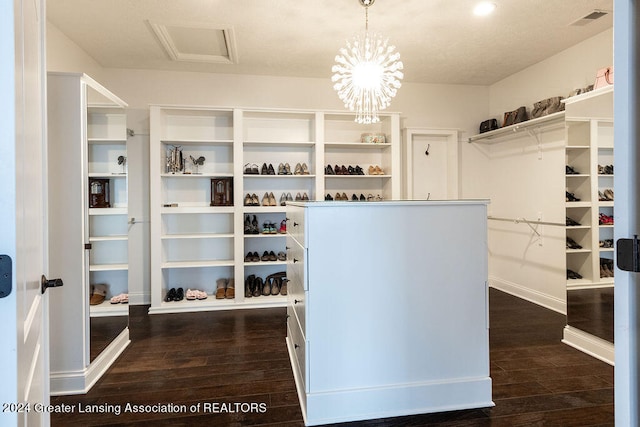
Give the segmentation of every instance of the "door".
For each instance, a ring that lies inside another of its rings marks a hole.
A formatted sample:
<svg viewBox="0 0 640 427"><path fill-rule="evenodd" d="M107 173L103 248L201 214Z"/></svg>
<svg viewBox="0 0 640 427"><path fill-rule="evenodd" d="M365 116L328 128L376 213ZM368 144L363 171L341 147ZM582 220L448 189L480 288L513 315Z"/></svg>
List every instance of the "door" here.
<svg viewBox="0 0 640 427"><path fill-rule="evenodd" d="M48 331L44 321L48 315L48 298L41 293L41 277L46 268L45 236L46 232L46 203L44 187L46 145L45 134L44 24L45 20L44 0L0 0L0 57L16 59L0 62L0 93L7 94L15 93L15 97L0 96L0 158L2 162L0 169L0 219L3 225L0 229L0 253L11 259L11 292L0 300L0 321L4 329L0 336L0 377L3 383L0 389L0 425L35 426L49 426L49 415L35 406L49 403L48 344Z"/></svg>
<svg viewBox="0 0 640 427"><path fill-rule="evenodd" d="M408 128L404 129L405 147L406 195L407 199L428 200L437 200L456 199L458 195L458 132L454 130L447 130Z"/></svg>

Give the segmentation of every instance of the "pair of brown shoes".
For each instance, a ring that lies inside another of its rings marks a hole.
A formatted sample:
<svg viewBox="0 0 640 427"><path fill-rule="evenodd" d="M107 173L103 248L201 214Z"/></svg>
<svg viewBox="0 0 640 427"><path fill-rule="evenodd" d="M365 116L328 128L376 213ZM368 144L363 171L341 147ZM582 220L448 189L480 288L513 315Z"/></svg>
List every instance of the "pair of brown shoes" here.
<svg viewBox="0 0 640 427"><path fill-rule="evenodd" d="M225 279L227 278L221 278L216 281L217 286L215 296L216 299L233 299L235 296L235 286L233 278Z"/></svg>

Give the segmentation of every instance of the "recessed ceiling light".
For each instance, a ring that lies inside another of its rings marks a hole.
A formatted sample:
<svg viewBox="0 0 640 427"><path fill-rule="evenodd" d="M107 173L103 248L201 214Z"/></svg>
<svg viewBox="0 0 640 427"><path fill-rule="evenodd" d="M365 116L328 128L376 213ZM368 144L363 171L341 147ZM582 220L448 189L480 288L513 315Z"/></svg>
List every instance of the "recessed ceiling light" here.
<svg viewBox="0 0 640 427"><path fill-rule="evenodd" d="M486 16L492 13L496 8L497 7L495 3L484 1L485 2L478 3L475 7L473 11L474 15L479 16Z"/></svg>

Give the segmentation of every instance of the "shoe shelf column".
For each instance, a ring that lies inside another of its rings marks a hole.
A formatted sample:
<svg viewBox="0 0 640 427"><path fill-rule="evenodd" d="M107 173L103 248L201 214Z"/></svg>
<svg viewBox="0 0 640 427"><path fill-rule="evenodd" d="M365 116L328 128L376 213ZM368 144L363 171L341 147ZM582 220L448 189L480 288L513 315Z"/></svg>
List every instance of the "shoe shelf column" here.
<svg viewBox="0 0 640 427"><path fill-rule="evenodd" d="M89 284L107 284L107 295L103 303L90 306L91 317L128 315L128 306L121 304L109 304L111 297L128 293L128 202L126 114L122 108L98 103L93 104L89 103L87 110L87 155L89 203L87 208L88 240L91 247L89 254ZM102 203L92 198L96 183L99 187L107 182L108 200Z"/></svg>
<svg viewBox="0 0 640 427"><path fill-rule="evenodd" d="M249 306L286 306L286 297L280 293L280 289L272 287L271 275L286 271L286 201L316 200L318 196L316 185L317 163L317 112L307 111L242 110L241 152L242 156L240 175L242 180L240 199L242 217L235 219L241 235L239 246L242 250L237 277L241 277L243 282L237 285L240 290L244 283L244 292L237 291L237 299Z"/></svg>
<svg viewBox="0 0 640 427"><path fill-rule="evenodd" d="M597 235L598 261L600 284L614 286L614 280L613 273L614 243L614 196L613 192L614 184L614 173L613 120L596 120L594 124L597 143L596 148L596 162L593 166L597 175L598 215L598 231Z"/></svg>
<svg viewBox="0 0 640 427"><path fill-rule="evenodd" d="M380 114L380 122L368 125L354 123L354 115L347 113L325 113L323 122L324 152L324 200L351 201L377 201L401 198L400 167L400 144L399 113Z"/></svg>
<svg viewBox="0 0 640 427"><path fill-rule="evenodd" d="M234 167L234 115L232 109L199 108L193 107L151 106L150 169L151 237L151 302L150 313L158 313L223 309L234 304L233 293L225 292L226 298L216 299L216 282L221 279L225 285L234 277L234 199L233 195ZM187 290L202 291L199 298L187 298ZM172 291L183 289L184 298L172 298Z"/></svg>
<svg viewBox="0 0 640 427"><path fill-rule="evenodd" d="M592 284L595 278L593 268L593 217L591 160L591 131L590 120L579 120L573 121L567 120L566 157L566 172L565 176L566 194L565 204L567 221L566 234L567 287Z"/></svg>
<svg viewBox="0 0 640 427"><path fill-rule="evenodd" d="M575 289L600 288L613 286L613 221L614 213L613 190L613 145L612 88L606 88L570 98L566 102L566 158L567 172L566 176L567 256L567 289Z"/></svg>

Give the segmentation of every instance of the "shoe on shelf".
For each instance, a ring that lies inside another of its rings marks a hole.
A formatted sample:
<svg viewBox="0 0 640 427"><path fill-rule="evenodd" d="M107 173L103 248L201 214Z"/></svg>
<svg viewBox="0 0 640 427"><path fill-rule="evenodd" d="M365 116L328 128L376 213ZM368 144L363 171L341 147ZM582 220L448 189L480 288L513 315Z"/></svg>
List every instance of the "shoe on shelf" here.
<svg viewBox="0 0 640 427"><path fill-rule="evenodd" d="M260 174L263 175L267 175L268 173L268 167L266 163L263 163Z"/></svg>
<svg viewBox="0 0 640 427"><path fill-rule="evenodd" d="M245 219L244 228L244 234L252 234L252 227L250 217L247 215Z"/></svg>
<svg viewBox="0 0 640 427"><path fill-rule="evenodd" d="M328 193L325 197L325 201L332 201L335 199L329 194Z"/></svg>
<svg viewBox="0 0 640 427"><path fill-rule="evenodd" d="M355 193L353 194L352 195L351 200L354 201L358 201L358 197Z"/></svg>
<svg viewBox="0 0 640 427"><path fill-rule="evenodd" d="M301 171L302 175L309 175L310 173L308 167L306 163L302 163L301 167Z"/></svg>
<svg viewBox="0 0 640 427"><path fill-rule="evenodd" d="M285 163L284 166L285 175L292 175L291 168L289 164L290 163Z"/></svg>
<svg viewBox="0 0 640 427"><path fill-rule="evenodd" d="M263 296L267 296L271 294L271 285L272 279L271 277L267 277L264 282L262 293Z"/></svg>
<svg viewBox="0 0 640 427"><path fill-rule="evenodd" d="M250 194L248 193L247 193L244 199L244 206L251 206L252 204L252 198Z"/></svg>
<svg viewBox="0 0 640 427"><path fill-rule="evenodd" d="M253 215L252 224L251 222L252 228L251 234L259 234L258 226L258 222L256 216L257 215Z"/></svg>
<svg viewBox="0 0 640 427"><path fill-rule="evenodd" d="M290 192L287 192L286 200L289 201L293 201L293 198Z"/></svg>
<svg viewBox="0 0 640 427"><path fill-rule="evenodd" d="M571 238L567 236L566 239L566 247L570 249L582 249L582 246L578 244Z"/></svg>
<svg viewBox="0 0 640 427"><path fill-rule="evenodd" d="M270 192L268 196L269 204L269 206L277 206L276 201L276 199L273 193L274 192Z"/></svg>
<svg viewBox="0 0 640 427"><path fill-rule="evenodd" d="M293 174L296 175L302 175L302 167L300 163L297 163L295 166Z"/></svg>
<svg viewBox="0 0 640 427"><path fill-rule="evenodd" d="M342 165L340 169L341 169L341 175L349 175L349 172L346 166L344 165Z"/></svg>
<svg viewBox="0 0 640 427"><path fill-rule="evenodd" d="M301 201L302 199L302 197L300 193L299 192L296 194L295 201Z"/></svg>
<svg viewBox="0 0 640 427"><path fill-rule="evenodd" d="M285 234L287 230L286 224L286 220L282 220L280 224L280 226L278 230L278 233L283 234Z"/></svg>
<svg viewBox="0 0 640 427"><path fill-rule="evenodd" d="M569 217L566 217L566 226L580 226L581 224Z"/></svg>
<svg viewBox="0 0 640 427"><path fill-rule="evenodd" d="M580 173L577 171L572 167L568 165L566 165L566 169L565 171L566 175L575 175Z"/></svg>
<svg viewBox="0 0 640 427"><path fill-rule="evenodd" d="M580 274L569 269L567 269L567 279L581 279L583 278Z"/></svg>
<svg viewBox="0 0 640 427"><path fill-rule="evenodd" d="M262 199L262 206L269 206L270 202L269 197L269 195L266 191Z"/></svg>
<svg viewBox="0 0 640 427"><path fill-rule="evenodd" d="M309 201L309 198L306 192L304 192L302 196L302 199L300 200L305 201Z"/></svg>
<svg viewBox="0 0 640 427"><path fill-rule="evenodd" d="M358 164L355 168L356 175L364 175L364 171Z"/></svg>
<svg viewBox="0 0 640 427"><path fill-rule="evenodd" d="M225 299L233 299L235 296L235 282L233 278L229 278L227 284L225 294Z"/></svg>
<svg viewBox="0 0 640 427"><path fill-rule="evenodd" d="M185 293L185 299L189 301L192 301L197 299L197 293L196 291L191 289L187 289Z"/></svg>
<svg viewBox="0 0 640 427"><path fill-rule="evenodd" d="M166 302L170 302L175 300L176 294L176 290L175 288L171 288L167 293L164 300Z"/></svg>
<svg viewBox="0 0 640 427"><path fill-rule="evenodd" d="M378 175L384 175L384 172L380 166L376 165L374 169L375 169L375 174Z"/></svg>
<svg viewBox="0 0 640 427"><path fill-rule="evenodd" d="M263 294L262 293L264 285L263 279L260 277L256 277L254 281L253 296L254 297L258 297Z"/></svg>
<svg viewBox="0 0 640 427"><path fill-rule="evenodd" d="M278 167L278 171L277 174L280 175L286 175L286 171L285 170L284 165L283 163L279 163Z"/></svg>
<svg viewBox="0 0 640 427"><path fill-rule="evenodd" d="M184 299L184 291L182 287L180 287L176 289L176 293L174 299L174 301L180 301Z"/></svg>
<svg viewBox="0 0 640 427"><path fill-rule="evenodd" d="M226 288L227 284L227 280L224 278L220 278L216 280L216 289L215 298L218 299L224 299L225 297Z"/></svg>
<svg viewBox="0 0 640 427"><path fill-rule="evenodd" d="M253 254L252 252L248 252L244 259L244 262L253 262Z"/></svg>
<svg viewBox="0 0 640 427"><path fill-rule="evenodd" d="M245 280L245 297L248 298L253 296L253 292L255 277L253 274L248 276Z"/></svg>
<svg viewBox="0 0 640 427"><path fill-rule="evenodd" d="M599 216L599 225L613 225L614 223L614 218L603 213L600 213Z"/></svg>
<svg viewBox="0 0 640 427"><path fill-rule="evenodd" d="M275 255L274 251L269 251L268 256L268 261L274 262L278 260L276 254Z"/></svg>
<svg viewBox="0 0 640 427"><path fill-rule="evenodd" d="M278 277L276 277L272 279L271 287L271 291L270 294L273 295L278 295L280 292L280 288L282 280Z"/></svg>
<svg viewBox="0 0 640 427"><path fill-rule="evenodd" d="M353 168L350 164L347 169L349 175L353 175L357 174L355 172L355 168Z"/></svg>
<svg viewBox="0 0 640 427"><path fill-rule="evenodd" d="M370 165L368 168L368 174L371 175L376 175L376 170L374 166L375 165Z"/></svg>
<svg viewBox="0 0 640 427"><path fill-rule="evenodd" d="M259 174L258 164L250 164L248 163L244 165L244 174Z"/></svg>
<svg viewBox="0 0 640 427"><path fill-rule="evenodd" d="M603 193L604 196L607 201L613 201L614 199L614 195L613 190L609 189L605 189Z"/></svg>
<svg viewBox="0 0 640 427"><path fill-rule="evenodd" d="M574 194L567 191L566 192L566 202L576 202L582 200L579 198L575 197L575 195Z"/></svg>
<svg viewBox="0 0 640 427"><path fill-rule="evenodd" d="M277 260L282 261L286 261L286 253L283 251L279 251L277 255Z"/></svg>
<svg viewBox="0 0 640 427"><path fill-rule="evenodd" d="M366 200L365 196L361 193L359 197L359 201L366 201Z"/></svg>
<svg viewBox="0 0 640 427"><path fill-rule="evenodd" d="M328 165L325 169L325 174L328 175L335 175L335 173L331 165Z"/></svg>
<svg viewBox="0 0 640 427"><path fill-rule="evenodd" d="M340 166L336 164L334 167L335 175L342 175L342 172Z"/></svg>
<svg viewBox="0 0 640 427"><path fill-rule="evenodd" d="M268 166L267 171L267 175L276 175L273 165L270 163Z"/></svg>
<svg viewBox="0 0 640 427"><path fill-rule="evenodd" d="M287 286L289 279L288 279L285 277L284 276L281 280L280 291L280 295L286 296L287 294Z"/></svg>
<svg viewBox="0 0 640 427"><path fill-rule="evenodd" d="M280 206L285 206L287 200L286 193L283 192L281 195L279 200Z"/></svg>

